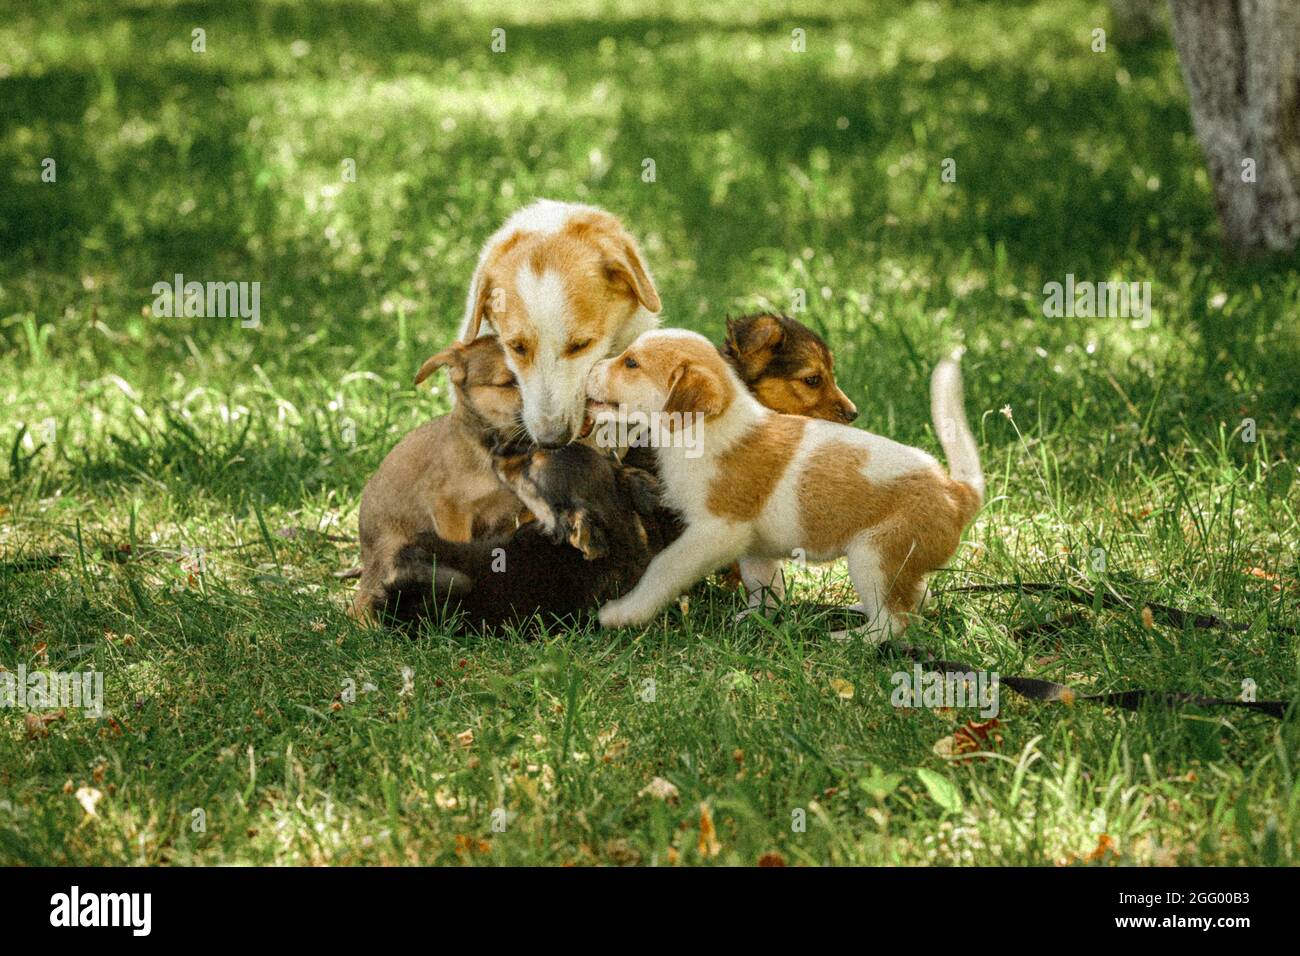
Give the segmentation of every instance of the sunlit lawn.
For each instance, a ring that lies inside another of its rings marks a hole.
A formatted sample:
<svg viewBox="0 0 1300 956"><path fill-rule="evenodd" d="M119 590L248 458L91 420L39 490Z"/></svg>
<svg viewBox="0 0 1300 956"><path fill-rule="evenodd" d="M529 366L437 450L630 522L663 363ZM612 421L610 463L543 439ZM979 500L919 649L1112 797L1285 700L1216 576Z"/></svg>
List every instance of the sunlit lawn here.
<svg viewBox="0 0 1300 956"><path fill-rule="evenodd" d="M53 8L0 0L0 398L0 563L0 666L105 672L107 718L71 714L31 740L23 712L0 709L0 863L742 863L1030 863L1078 862L1113 840L1109 863L1300 863L1296 724L1238 710L1123 710L1028 702L1004 691L993 757L952 762L933 748L975 713L891 707L891 675L911 662L833 641L815 614L731 624L734 597L711 587L641 631L558 633L532 641L428 633L414 642L361 631L344 616L360 487L401 433L446 408L446 394L411 390L413 370L452 337L479 245L511 210L539 195L596 202L620 214L643 242L672 323L719 335L725 315L756 308L796 309L827 336L864 427L936 450L925 394L930 367L949 346L966 345L967 400L990 476L990 499L910 641L992 670L1067 682L1084 692L1142 687L1236 697L1250 679L1263 699L1297 697L1297 641L1275 631L1299 619L1297 469L1300 280L1291 262L1236 267L1221 258L1206 178L1168 39L1092 53L1091 29L1106 22L1103 3L818 3L690 3L64 2ZM1151 321L1043 317L1043 284L1066 277L1152 283ZM152 315L153 284L186 279L261 282L261 323ZM1040 598L954 593L963 584L1020 580L1111 586L1136 600L1133 612L1091 611ZM1143 625L1143 599L1254 623L1246 634ZM843 576L803 575L799 596L817 600ZM1017 638L1025 625L1072 615L1057 632ZM66 556L53 570L16 563L53 552ZM675 801L642 791L657 777L673 783ZM76 795L82 787L102 793L92 820ZM700 837L702 804L716 825L716 844ZM180 549L204 549L202 574Z"/></svg>

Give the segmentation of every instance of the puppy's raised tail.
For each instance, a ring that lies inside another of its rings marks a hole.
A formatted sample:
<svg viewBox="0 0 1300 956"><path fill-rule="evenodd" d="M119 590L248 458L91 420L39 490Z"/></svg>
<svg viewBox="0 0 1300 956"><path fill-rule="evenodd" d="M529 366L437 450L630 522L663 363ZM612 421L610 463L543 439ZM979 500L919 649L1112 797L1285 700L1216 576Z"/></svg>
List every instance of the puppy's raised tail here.
<svg viewBox="0 0 1300 956"><path fill-rule="evenodd" d="M942 360L933 371L931 382L932 418L936 432L947 459L951 478L964 488L966 520L970 520L982 504L985 491L985 481L981 466L978 449L965 414L959 361L962 353L959 349L949 358Z"/></svg>

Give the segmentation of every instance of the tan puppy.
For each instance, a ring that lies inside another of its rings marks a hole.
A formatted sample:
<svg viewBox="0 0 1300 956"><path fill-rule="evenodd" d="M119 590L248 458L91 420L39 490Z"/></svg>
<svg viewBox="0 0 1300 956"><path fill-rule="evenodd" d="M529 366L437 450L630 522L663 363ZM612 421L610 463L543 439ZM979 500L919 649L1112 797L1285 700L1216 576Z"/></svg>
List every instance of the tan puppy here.
<svg viewBox="0 0 1300 956"><path fill-rule="evenodd" d="M761 600L784 593L779 562L794 556L822 562L845 556L868 623L861 631L901 633L923 594L924 577L955 554L962 531L981 506L984 481L974 440L964 417L958 366L952 359L939 364L932 378L932 412L936 429L952 469L951 478L928 453L848 426L771 412L745 390L736 374L703 336L682 329L647 332L619 356L595 365L587 383L591 400L658 421L663 431L655 449L666 503L680 514L687 526L682 536L654 559L632 592L601 607L600 622L608 627L641 623L714 568L739 556L746 587ZM676 429L699 428L695 442L676 442Z"/></svg>
<svg viewBox="0 0 1300 956"><path fill-rule="evenodd" d="M523 438L519 393L496 338L483 337L470 344L457 343L426 360L415 379L417 385L438 369L446 367L457 398L452 411L411 431L393 448L363 489L359 513L359 530L363 571L353 606L353 615L365 619L395 573L401 551L417 534L432 531L445 540L462 542L515 529L524 507L515 494L501 483L494 470L491 446Z"/></svg>
<svg viewBox="0 0 1300 956"><path fill-rule="evenodd" d="M597 361L618 352L642 332L656 325L661 301L634 240L613 215L593 206L540 200L516 212L485 244L473 277L459 338L467 342L491 328L506 348L507 363L518 379L523 401L523 423L534 442L545 447L564 445L591 427L585 413L585 381L591 366Z"/></svg>

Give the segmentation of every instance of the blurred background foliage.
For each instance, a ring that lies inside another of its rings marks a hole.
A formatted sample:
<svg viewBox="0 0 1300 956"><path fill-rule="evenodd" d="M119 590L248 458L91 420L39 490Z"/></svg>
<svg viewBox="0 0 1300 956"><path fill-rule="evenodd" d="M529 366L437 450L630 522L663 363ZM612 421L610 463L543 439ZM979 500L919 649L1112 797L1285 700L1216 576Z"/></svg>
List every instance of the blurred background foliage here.
<svg viewBox="0 0 1300 956"><path fill-rule="evenodd" d="M1091 51L1091 31L1110 22L1105 4L1081 2L778 3L262 2L225 2L6 3L0 27L0 245L0 321L6 406L17 423L59 418L70 447L97 443L84 396L110 420L132 405L156 422L166 409L189 419L208 393L305 434L335 435L348 412L361 423L361 461L332 472L353 493L392 436L428 412L406 386L413 369L452 335L479 244L511 210L539 195L599 202L623 216L644 243L666 304L665 321L717 333L726 314L757 307L788 308L803 293L809 319L829 336L865 424L917 441L926 429L923 378L942 347L966 343L971 392L982 410L1034 399L1043 434L1075 420L1081 482L1102 462L1087 450L1131 430L1124 457L1166 452L1189 430L1204 439L1254 416L1279 450L1296 434L1297 278L1293 262L1235 266L1220 255L1211 198L1174 53L1164 32ZM151 286L178 273L190 279L261 282L262 329L251 332L228 320L151 317ZM1042 285L1070 273L1082 280L1152 282L1154 321L1042 317ZM260 423L246 439L262 449L264 477L274 486L285 456L321 450L278 447ZM44 157L57 161L57 183L39 181ZM956 183L941 182L943 159L956 160ZM112 474L87 461L72 478ZM206 53L192 52L193 29L205 30ZM494 29L505 30L505 51L492 51Z"/></svg>

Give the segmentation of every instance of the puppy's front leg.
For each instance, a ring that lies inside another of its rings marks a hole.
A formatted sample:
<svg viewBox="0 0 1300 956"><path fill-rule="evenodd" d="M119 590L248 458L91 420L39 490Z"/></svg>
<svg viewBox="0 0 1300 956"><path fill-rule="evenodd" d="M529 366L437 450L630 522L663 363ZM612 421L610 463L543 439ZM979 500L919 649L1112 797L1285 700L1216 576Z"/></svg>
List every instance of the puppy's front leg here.
<svg viewBox="0 0 1300 956"><path fill-rule="evenodd" d="M666 604L715 568L732 560L744 550L748 537L746 527L722 522L709 522L689 526L681 536L653 559L634 589L623 597L607 603L600 609L598 617L601 626L614 627L638 624L650 619Z"/></svg>
<svg viewBox="0 0 1300 956"><path fill-rule="evenodd" d="M737 615L737 621L757 611L765 612L776 607L785 598L785 583L781 561L745 556L739 559L740 572L748 597L748 610Z"/></svg>

